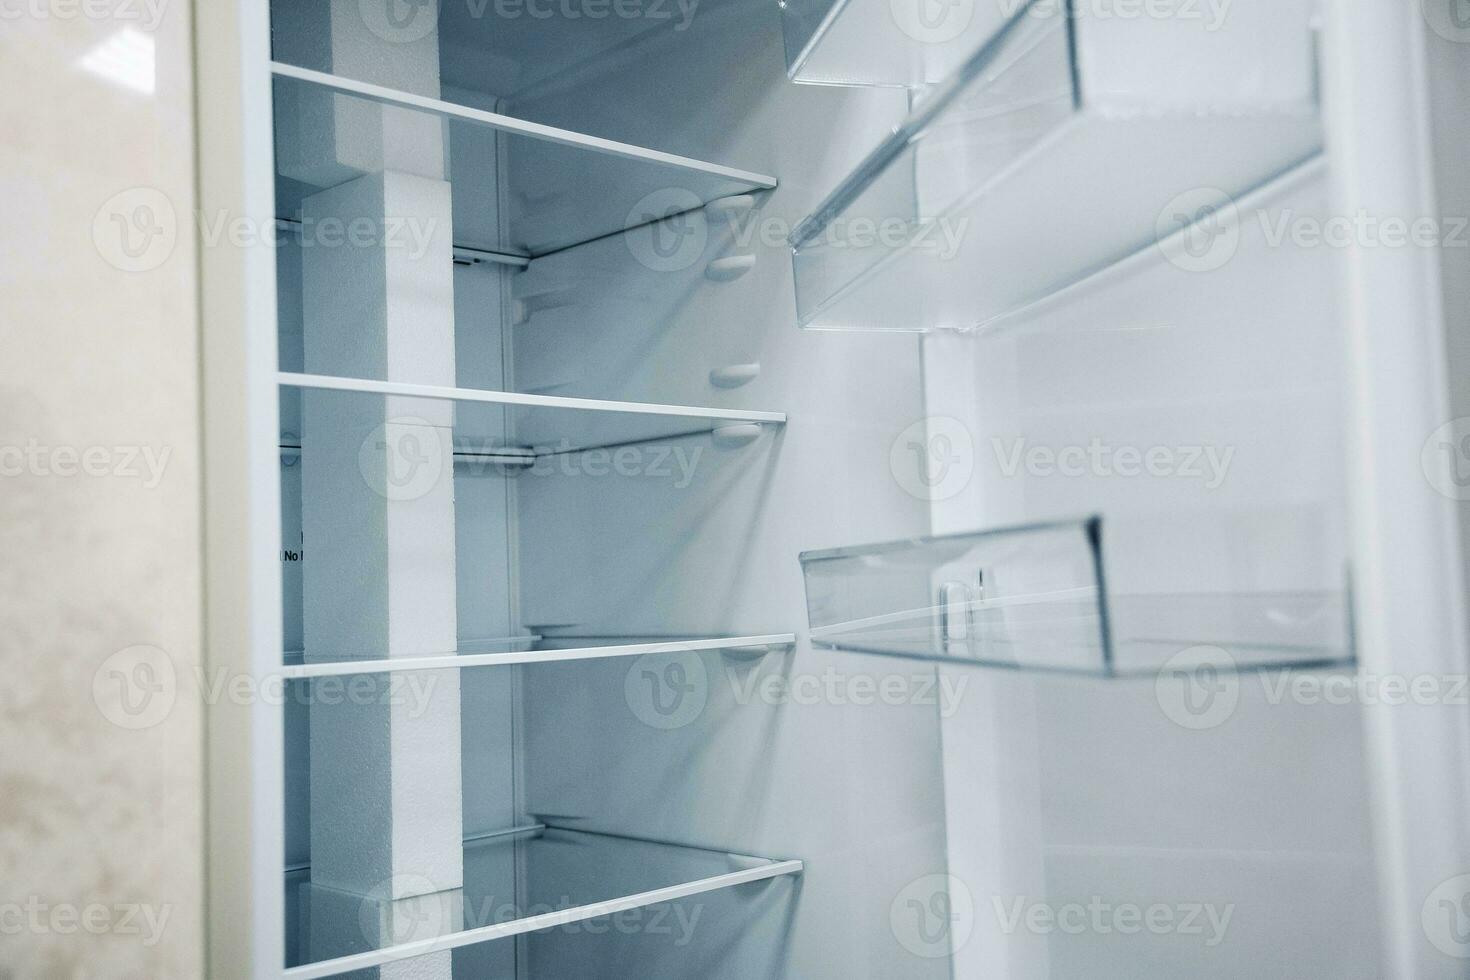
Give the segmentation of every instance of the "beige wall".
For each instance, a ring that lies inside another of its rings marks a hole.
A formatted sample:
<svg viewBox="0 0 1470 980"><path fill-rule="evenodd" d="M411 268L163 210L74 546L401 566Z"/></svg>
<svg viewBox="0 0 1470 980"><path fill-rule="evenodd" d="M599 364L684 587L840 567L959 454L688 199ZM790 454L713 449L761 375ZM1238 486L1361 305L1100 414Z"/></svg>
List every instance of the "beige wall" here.
<svg viewBox="0 0 1470 980"><path fill-rule="evenodd" d="M92 3L30 0L0 4L0 182L6 218L0 222L0 673L0 977L194 977L203 975L202 706L195 678L201 645L201 564L196 260L193 229L192 58L188 0Z"/></svg>

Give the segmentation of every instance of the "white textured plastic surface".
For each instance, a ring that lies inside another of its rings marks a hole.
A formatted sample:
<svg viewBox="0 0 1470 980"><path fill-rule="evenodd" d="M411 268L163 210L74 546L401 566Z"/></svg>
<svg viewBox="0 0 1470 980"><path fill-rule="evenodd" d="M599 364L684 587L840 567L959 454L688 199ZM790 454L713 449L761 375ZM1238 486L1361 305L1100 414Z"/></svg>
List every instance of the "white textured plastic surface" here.
<svg viewBox="0 0 1470 980"><path fill-rule="evenodd" d="M313 657L346 650L391 657L442 649L456 642L454 498L452 480L441 479L413 494L403 492L409 444L450 438L453 411L447 405L415 399L347 400L309 391L303 395L302 438L303 534L312 544L312 560L304 565L304 645ZM458 888L462 882L458 672L437 672L430 711L391 697L313 700L311 707L311 856L313 882L358 894L385 894L393 899ZM426 157L393 111L350 125L381 133L384 164L400 154L419 174L388 171L360 177L307 198L302 220L372 221L379 230L392 218L413 214L428 231L421 253L392 247L386 233L367 244L303 250L305 364L308 370L352 359L352 367L402 381L446 384L455 381L451 196L434 140ZM389 58L360 51L360 45L380 46L360 37L358 8L339 1L333 4L334 55ZM437 93L436 58L414 77ZM386 695L393 679L386 674L375 679ZM448 975L447 956L432 975Z"/></svg>

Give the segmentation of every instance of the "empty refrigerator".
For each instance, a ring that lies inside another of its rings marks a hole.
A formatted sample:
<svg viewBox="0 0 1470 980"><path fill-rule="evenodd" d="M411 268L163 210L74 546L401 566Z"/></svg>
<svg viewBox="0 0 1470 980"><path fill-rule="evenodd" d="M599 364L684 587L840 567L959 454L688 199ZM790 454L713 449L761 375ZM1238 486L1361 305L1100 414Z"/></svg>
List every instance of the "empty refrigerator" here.
<svg viewBox="0 0 1470 980"><path fill-rule="evenodd" d="M1438 880L1408 882L1404 822L1387 772L1383 677L1412 686L1376 631L1375 507L1449 514L1440 499L1389 504L1364 491L1365 367L1360 238L1338 239L1362 158L1341 83L1356 4L863 3L382 4L278 2L243 57L269 125L273 307L251 385L270 426L272 594L253 598L273 638L252 648L289 691L251 755L272 822L257 827L261 972L289 976L1018 977L1455 974L1458 931L1440 932L1435 885L1455 881L1453 806L1436 807ZM1455 671L1442 669L1429 708L1448 715ZM1458 624L1435 641L1441 666L1463 654Z"/></svg>

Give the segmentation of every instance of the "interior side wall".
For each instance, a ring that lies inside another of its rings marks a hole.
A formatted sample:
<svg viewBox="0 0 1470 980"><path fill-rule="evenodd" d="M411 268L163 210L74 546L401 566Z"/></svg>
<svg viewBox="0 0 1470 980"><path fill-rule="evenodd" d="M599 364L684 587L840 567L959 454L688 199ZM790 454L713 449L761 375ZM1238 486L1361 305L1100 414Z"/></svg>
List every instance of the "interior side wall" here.
<svg viewBox="0 0 1470 980"><path fill-rule="evenodd" d="M946 667L944 674L972 677L971 696L944 729L951 869L977 908L974 933L956 952L956 976L1233 977L1244 971L1367 978L1378 976L1375 894L1360 711L1356 706L1296 703L1283 687L1302 672L1228 676L1223 682L1234 707L1199 722L1178 710L1166 680L1068 681ZM1224 266L1204 274L1176 268L1156 249L1119 275L1029 316L1002 336L926 340L926 397L931 415L962 420L971 443L963 462L973 472L965 491L934 506L935 531L950 532L1102 513L1109 589L1115 594L1341 589L1347 561L1342 417L1344 352L1334 250L1273 243L1266 231L1280 221L1325 218L1325 183L1320 169L1261 202L1241 203L1241 246ZM1083 930L1006 928L1014 908L1091 901L1114 905L1210 903L1233 914L1221 937ZM1109 450L1212 451L1219 466L1126 474L1105 463L1076 472L1025 462L1037 446L1054 453L1095 442ZM1212 639L1179 637L1178 651Z"/></svg>
<svg viewBox="0 0 1470 980"><path fill-rule="evenodd" d="M1470 101L1470 30L1447 30L1444 19L1431 19L1432 30L1425 32L1434 146L1434 178L1439 214L1455 226L1470 216L1470 182L1462 164L1470 145L1470 125L1462 108ZM1470 231L1457 236L1460 241L1440 251L1444 269L1446 340L1450 360L1451 404L1456 419L1470 419ZM1470 492L1460 494L1462 539L1461 552L1470 563ZM1455 444L1457 473L1463 473L1470 463L1466 457L1465 444Z"/></svg>

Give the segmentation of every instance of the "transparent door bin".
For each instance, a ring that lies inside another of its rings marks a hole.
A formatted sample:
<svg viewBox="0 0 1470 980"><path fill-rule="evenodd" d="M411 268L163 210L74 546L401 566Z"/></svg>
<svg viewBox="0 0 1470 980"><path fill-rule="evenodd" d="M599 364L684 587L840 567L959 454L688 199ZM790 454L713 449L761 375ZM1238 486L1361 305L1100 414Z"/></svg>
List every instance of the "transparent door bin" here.
<svg viewBox="0 0 1470 980"><path fill-rule="evenodd" d="M1261 591L1149 592L1109 589L1105 572L1103 519L1095 518L806 553L802 555L812 643L830 649L1040 671L1057 671L1107 677L1151 673L1184 657L1230 669L1333 666L1352 663L1347 589Z"/></svg>
<svg viewBox="0 0 1470 980"><path fill-rule="evenodd" d="M1184 233L1227 221L1230 203L1320 155L1322 144L1310 0L1286 0L1231 12L1218 32L1192 22L1063 15L1063 5L1033 0L944 83L920 100L909 117L793 232L792 241L799 324L814 329L925 331L981 329L1160 242L1190 258L1199 243Z"/></svg>
<svg viewBox="0 0 1470 980"><path fill-rule="evenodd" d="M940 0L785 0L780 4L789 77L798 83L916 88L942 82L1005 23L1008 6L1002 3L945 3Z"/></svg>

